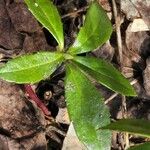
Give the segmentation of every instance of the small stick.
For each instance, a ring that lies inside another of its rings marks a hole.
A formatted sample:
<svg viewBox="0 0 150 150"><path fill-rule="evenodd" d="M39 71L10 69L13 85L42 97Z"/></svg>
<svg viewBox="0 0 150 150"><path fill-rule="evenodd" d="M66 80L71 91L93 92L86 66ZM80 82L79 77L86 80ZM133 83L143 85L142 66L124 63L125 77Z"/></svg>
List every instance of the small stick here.
<svg viewBox="0 0 150 150"><path fill-rule="evenodd" d="M122 44L121 31L120 27L122 23L121 20L121 15L118 15L116 1L114 0L112 0L113 12L115 20L116 30L117 40L118 52L119 56L119 60L121 67L121 73L123 70L123 48ZM121 117L126 118L127 118L127 112L126 101L126 97L124 96L122 96L122 108L123 108L122 110L123 114L122 112L123 116ZM129 146L129 135L130 134L126 133L124 135L125 146L124 149L127 149Z"/></svg>
<svg viewBox="0 0 150 150"><path fill-rule="evenodd" d="M108 99L106 99L104 103L107 104L113 99L117 96L118 96L118 93L116 93L112 94Z"/></svg>
<svg viewBox="0 0 150 150"><path fill-rule="evenodd" d="M72 17L72 18L77 15L77 14L87 10L89 7L87 6L84 7L76 11L66 14L61 17L63 19L68 17Z"/></svg>
<svg viewBox="0 0 150 150"><path fill-rule="evenodd" d="M109 98L105 100L105 104L107 104L117 96L118 96L118 93L113 93L115 94L112 94ZM133 85L137 83L138 81L139 80L135 79L129 83L132 85Z"/></svg>
<svg viewBox="0 0 150 150"><path fill-rule="evenodd" d="M37 105L43 112L45 115L49 116L52 114L50 112L44 104L44 103L41 102L41 101L37 96L33 90L31 86L32 85L26 84L24 85L25 89L25 90L29 96L31 100L33 100Z"/></svg>
<svg viewBox="0 0 150 150"><path fill-rule="evenodd" d="M122 41L120 28L121 24L121 17L122 16L118 15L117 8L115 0L112 0L113 10L114 15L115 19L116 30L117 38L117 45L118 47L119 61L122 69L123 58L122 57Z"/></svg>

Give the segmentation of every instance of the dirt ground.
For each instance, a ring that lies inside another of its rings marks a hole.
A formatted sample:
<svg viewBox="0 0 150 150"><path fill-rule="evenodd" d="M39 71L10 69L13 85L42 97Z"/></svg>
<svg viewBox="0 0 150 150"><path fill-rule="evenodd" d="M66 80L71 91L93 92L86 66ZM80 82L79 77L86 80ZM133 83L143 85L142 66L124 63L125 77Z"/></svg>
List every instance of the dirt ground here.
<svg viewBox="0 0 150 150"><path fill-rule="evenodd" d="M105 103L110 108L111 118L113 120L124 118L142 118L150 120L150 38L150 1L146 0L99 0L99 2L106 11L113 25L113 33L110 40L106 42L103 46L92 52L85 54L86 55L91 55L95 57L105 59L114 64L117 68L121 70L125 77L129 79L131 83L134 87L138 95L137 97L125 97L113 92L98 84L95 85L102 93L105 98ZM78 142L71 147L67 142L68 131L70 123L67 112L64 95L64 79L65 71L63 66L62 66L55 71L51 77L32 86L38 96L46 105L52 115L51 117L45 117L42 111L38 108L34 102L30 101L26 93L23 85L17 85L0 80L0 150L44 150L47 148L50 150L70 149L75 150L75 147L79 147L80 143ZM56 41L48 31L40 25L28 10L23 0L0 0L0 65L4 65L8 60L24 54L37 52L42 50L53 51L57 45ZM89 5L90 0L54 0L61 15L64 26L65 43L66 49L73 42L80 28L83 24L86 11ZM112 133L112 150L123 150L130 146L150 140L136 136L115 132Z"/></svg>

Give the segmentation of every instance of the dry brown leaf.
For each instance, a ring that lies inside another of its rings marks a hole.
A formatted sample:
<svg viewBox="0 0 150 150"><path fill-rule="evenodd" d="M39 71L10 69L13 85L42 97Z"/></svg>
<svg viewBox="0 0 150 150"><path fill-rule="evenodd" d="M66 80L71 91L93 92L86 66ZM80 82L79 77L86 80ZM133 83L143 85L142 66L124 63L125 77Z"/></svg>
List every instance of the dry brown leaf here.
<svg viewBox="0 0 150 150"><path fill-rule="evenodd" d="M43 115L40 110L33 106L24 96L19 86L5 82L5 81L0 80L0 132L0 142L5 144L4 145L10 150L16 150L21 148L19 147L23 147L23 149L31 149L35 147L41 147L41 148L46 146L46 142L44 130L45 126L45 120Z"/></svg>

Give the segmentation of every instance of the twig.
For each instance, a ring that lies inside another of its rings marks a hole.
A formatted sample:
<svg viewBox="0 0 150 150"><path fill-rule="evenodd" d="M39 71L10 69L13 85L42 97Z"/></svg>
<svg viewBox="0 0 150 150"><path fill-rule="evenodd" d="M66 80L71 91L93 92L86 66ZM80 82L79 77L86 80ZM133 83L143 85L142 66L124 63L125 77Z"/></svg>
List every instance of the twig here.
<svg viewBox="0 0 150 150"><path fill-rule="evenodd" d="M110 96L106 101L105 99L105 104L107 104L113 99L117 96L118 96L118 93L114 93L114 94Z"/></svg>
<svg viewBox="0 0 150 150"><path fill-rule="evenodd" d="M109 98L105 100L105 104L107 104L117 96L118 96L118 93L113 93L115 94L112 94ZM135 79L129 83L132 85L133 85L137 83L138 81L139 80Z"/></svg>
<svg viewBox="0 0 150 150"><path fill-rule="evenodd" d="M121 68L121 72L123 70L122 65L123 67L123 62L122 43L121 32L120 28L121 24L121 17L122 16L118 15L117 8L115 0L112 0L113 10L114 15L115 19L116 30L117 38L117 44L118 48L119 60ZM127 118L127 114L126 101L126 97L122 95L122 106L123 110L122 108L123 113L122 111L123 116L121 117L126 118ZM129 137L128 133L126 133L124 134L125 144L125 148L126 150L129 146Z"/></svg>
<svg viewBox="0 0 150 150"><path fill-rule="evenodd" d="M63 19L68 17L72 17L72 18L76 16L78 15L76 14L83 12L87 10L89 6L85 6L87 7L84 7L78 10L67 14L62 16L61 18Z"/></svg>
<svg viewBox="0 0 150 150"><path fill-rule="evenodd" d="M25 85L24 86L26 91L31 100L33 100L37 105L43 112L45 115L49 116L52 114L50 112L44 104L44 103L41 102L41 101L34 92L31 86L32 85L27 84Z"/></svg>
<svg viewBox="0 0 150 150"><path fill-rule="evenodd" d="M122 41L120 28L121 24L121 18L122 17L118 16L116 3L115 0L112 0L113 10L114 15L115 19L116 30L117 38L117 42L118 48L119 60L122 67L122 59L123 61L122 54Z"/></svg>

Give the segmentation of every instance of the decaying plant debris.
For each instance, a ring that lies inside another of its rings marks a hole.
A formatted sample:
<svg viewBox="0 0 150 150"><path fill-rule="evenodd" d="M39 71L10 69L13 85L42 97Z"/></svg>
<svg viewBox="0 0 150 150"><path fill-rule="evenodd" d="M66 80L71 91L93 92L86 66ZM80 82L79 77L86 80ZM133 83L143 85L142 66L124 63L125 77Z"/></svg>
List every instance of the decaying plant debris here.
<svg viewBox="0 0 150 150"><path fill-rule="evenodd" d="M46 148L46 143L45 134L44 129L45 131L45 120L43 114L37 109L35 109L33 105L23 96L23 92L21 90L19 86L7 83L8 82L0 81L1 90L0 91L0 120L1 123L0 128L0 144L1 149L23 149Z"/></svg>
<svg viewBox="0 0 150 150"><path fill-rule="evenodd" d="M121 96L114 96L108 103L113 119L118 119L126 117L135 118L144 118L149 120L149 100L150 96L149 91L150 86L149 79L150 70L149 67L149 55L150 41L149 24L150 20L148 15L150 2L143 0L136 0L130 1L128 0L115 1L116 7L115 9L112 1L104 0L99 0L100 4L104 7L111 19L114 26L114 32L109 42L108 42L102 47L93 52L88 54L107 59L113 63L119 68L120 67L125 76L131 81L135 81L134 84L138 97L132 99L127 97L124 101ZM1 117L0 142L4 149L33 149L38 147L45 149L46 141L45 134L47 134L47 140L54 149L61 149L62 144L69 122L60 122L64 125L60 125L58 119L56 123L52 118L45 119L42 113L26 99L22 91L21 92L22 87L6 83L1 80L0 104L1 102L0 111ZM52 49L56 46L56 42L48 32L40 26L28 10L23 1L24 0L16 0L12 1L8 0L0 0L0 43L1 61L4 62L18 55L34 52L44 49ZM71 1L65 0L61 2L56 0L55 2L58 7L63 19L65 32L65 36L68 46L74 40L76 33L82 25L87 6L89 1ZM63 72L60 68L55 79L49 86L49 81L42 81L39 85L35 85L37 93L41 99L46 100L44 96L47 91L52 92L52 97L50 97L48 103L50 110L56 116L61 107L65 108L63 80ZM130 145L143 142L145 141L145 139L139 140L139 138L114 132L112 142L112 148L117 149L124 149ZM116 32L116 26L121 32L121 41L122 51L121 56L123 61L120 62ZM107 100L114 94L109 91L104 87L98 86ZM144 29L142 25L139 31L139 24L133 27L133 23L136 23L136 19L141 19L144 23ZM120 18L117 22L118 26L114 23L117 18L114 17L114 8ZM46 89L42 91L40 87ZM130 9L132 5L134 9Z"/></svg>

